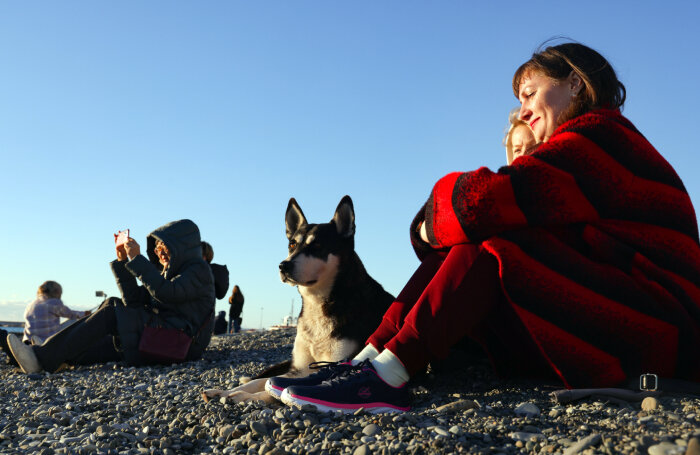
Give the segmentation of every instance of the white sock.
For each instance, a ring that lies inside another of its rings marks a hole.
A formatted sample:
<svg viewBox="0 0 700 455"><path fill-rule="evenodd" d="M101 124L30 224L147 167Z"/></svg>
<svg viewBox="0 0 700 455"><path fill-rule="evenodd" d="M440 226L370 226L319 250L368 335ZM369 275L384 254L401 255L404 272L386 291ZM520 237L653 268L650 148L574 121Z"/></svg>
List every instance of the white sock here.
<svg viewBox="0 0 700 455"><path fill-rule="evenodd" d="M409 379L409 375L406 369L400 360L392 352L385 348L381 353L374 358L371 362L378 374L385 382L394 387L399 387L406 383Z"/></svg>
<svg viewBox="0 0 700 455"><path fill-rule="evenodd" d="M356 365L363 361L368 359L371 360L379 355L379 351L371 344L367 344L360 353L359 353L352 359L351 364Z"/></svg>

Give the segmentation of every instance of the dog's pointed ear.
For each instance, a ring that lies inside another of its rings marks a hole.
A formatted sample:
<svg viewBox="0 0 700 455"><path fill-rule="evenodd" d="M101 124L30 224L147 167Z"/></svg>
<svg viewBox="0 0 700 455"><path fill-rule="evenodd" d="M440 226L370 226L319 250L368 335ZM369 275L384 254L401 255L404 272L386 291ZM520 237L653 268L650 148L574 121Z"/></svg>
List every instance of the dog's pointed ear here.
<svg viewBox="0 0 700 455"><path fill-rule="evenodd" d="M337 208L332 220L335 224L338 234L344 237L352 237L355 233L355 217L353 204L351 198L346 195L341 200Z"/></svg>
<svg viewBox="0 0 700 455"><path fill-rule="evenodd" d="M285 218L286 230L286 235L289 240L299 228L307 223L306 219L301 209L298 204L294 198L290 198L286 212Z"/></svg>

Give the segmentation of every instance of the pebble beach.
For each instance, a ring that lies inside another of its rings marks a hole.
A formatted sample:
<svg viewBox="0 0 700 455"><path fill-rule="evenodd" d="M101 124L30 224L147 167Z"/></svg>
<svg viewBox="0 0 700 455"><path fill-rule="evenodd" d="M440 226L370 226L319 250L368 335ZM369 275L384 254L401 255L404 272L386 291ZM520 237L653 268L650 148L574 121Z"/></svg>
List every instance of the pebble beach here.
<svg viewBox="0 0 700 455"><path fill-rule="evenodd" d="M55 374L24 375L4 362L4 354L0 354L0 453L73 454L172 454L187 453L240 454L402 454L449 453L501 454L677 454L700 455L700 396L665 394L640 402L595 397L561 405L552 399L553 385L503 381L494 376L486 362L452 362L448 371L431 371L411 382L413 410L399 414L370 414L360 411L354 414L318 413L313 407L298 409L258 402L235 404L215 399L205 403L200 394L204 388L232 388L268 365L287 359L291 354L295 330L241 333L233 336L215 336L202 360L179 365L134 368L115 363L83 367L73 367Z"/></svg>

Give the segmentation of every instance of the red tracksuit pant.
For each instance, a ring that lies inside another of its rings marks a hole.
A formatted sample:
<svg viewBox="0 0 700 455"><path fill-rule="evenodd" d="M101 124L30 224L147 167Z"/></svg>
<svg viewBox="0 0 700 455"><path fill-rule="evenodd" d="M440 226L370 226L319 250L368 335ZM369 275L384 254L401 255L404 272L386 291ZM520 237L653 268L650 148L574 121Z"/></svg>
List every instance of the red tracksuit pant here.
<svg viewBox="0 0 700 455"><path fill-rule="evenodd" d="M380 325L367 341L380 351L387 348L398 357L411 376L423 369L432 359L441 359L446 357L451 346L467 335L483 345L498 373L505 375L548 376L552 373L528 333L506 300L501 287L497 259L481 249L480 245L464 244L452 247L447 253L434 253L425 258L384 316Z"/></svg>

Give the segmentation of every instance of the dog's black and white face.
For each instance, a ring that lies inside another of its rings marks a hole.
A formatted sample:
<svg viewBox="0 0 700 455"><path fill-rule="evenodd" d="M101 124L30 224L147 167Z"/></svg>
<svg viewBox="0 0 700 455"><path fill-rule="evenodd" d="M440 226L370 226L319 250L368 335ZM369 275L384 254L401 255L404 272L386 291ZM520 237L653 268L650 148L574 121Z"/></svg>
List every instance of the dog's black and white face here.
<svg viewBox="0 0 700 455"><path fill-rule="evenodd" d="M332 219L329 223L319 224L308 224L302 211L294 198L290 199L286 213L286 234L289 241L289 256L279 264L281 280L291 285L309 288L326 288L331 286L336 275L343 255L353 251L355 227L353 205L350 196L344 196L340 202Z"/></svg>

